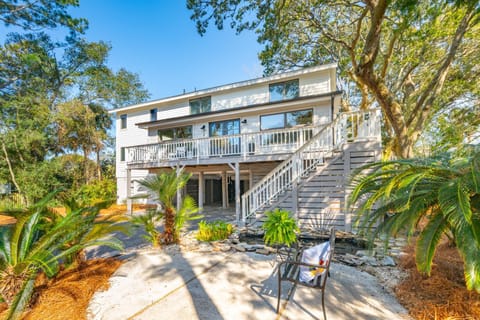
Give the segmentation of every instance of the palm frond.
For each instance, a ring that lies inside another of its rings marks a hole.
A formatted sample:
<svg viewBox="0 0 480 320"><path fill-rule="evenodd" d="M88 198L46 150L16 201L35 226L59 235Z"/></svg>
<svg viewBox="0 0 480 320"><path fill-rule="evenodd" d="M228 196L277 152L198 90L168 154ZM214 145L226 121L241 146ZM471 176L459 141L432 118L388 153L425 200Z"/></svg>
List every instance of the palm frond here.
<svg viewBox="0 0 480 320"><path fill-rule="evenodd" d="M35 278L36 274L34 274L26 281L24 283L21 289L10 306L5 320L14 320L21 319L22 314L24 310L28 304L34 288Z"/></svg>
<svg viewBox="0 0 480 320"><path fill-rule="evenodd" d="M429 275L430 275L432 263L436 248L440 240L442 235L448 227L448 221L440 212L430 217L428 222L422 231L422 232L418 238L416 244L417 252L421 252L423 254L417 254L415 258L418 270Z"/></svg>

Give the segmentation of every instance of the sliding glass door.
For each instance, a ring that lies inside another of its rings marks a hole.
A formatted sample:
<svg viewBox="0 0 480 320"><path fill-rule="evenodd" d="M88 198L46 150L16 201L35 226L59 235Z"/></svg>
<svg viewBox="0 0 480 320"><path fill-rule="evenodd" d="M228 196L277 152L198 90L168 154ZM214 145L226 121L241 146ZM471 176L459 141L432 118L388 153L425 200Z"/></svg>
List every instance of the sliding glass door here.
<svg viewBox="0 0 480 320"><path fill-rule="evenodd" d="M212 139L210 145L210 151L211 155L215 155L219 156L226 155L236 155L240 153L240 137L225 138L225 136L237 135L240 134L240 119L233 119L235 120L230 120L213 122L209 123L209 134L210 138L219 137L218 139Z"/></svg>

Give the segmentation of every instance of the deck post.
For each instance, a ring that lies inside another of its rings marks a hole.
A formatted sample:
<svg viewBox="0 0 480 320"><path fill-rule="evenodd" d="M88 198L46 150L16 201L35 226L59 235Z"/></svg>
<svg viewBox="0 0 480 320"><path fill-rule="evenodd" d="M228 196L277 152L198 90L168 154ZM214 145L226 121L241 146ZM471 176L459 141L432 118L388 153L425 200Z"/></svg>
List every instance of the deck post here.
<svg viewBox="0 0 480 320"><path fill-rule="evenodd" d="M236 213L236 221L238 225L240 222L241 208L241 204L240 183L240 166L239 162L235 162L235 164L233 165L229 163L228 165L234 170L235 174L235 193Z"/></svg>
<svg viewBox="0 0 480 320"><path fill-rule="evenodd" d="M131 194L132 196L131 186L132 188L131 179L131 169L127 169L126 174L127 174L126 179L126 198L127 210L127 214L130 214L130 216L133 212Z"/></svg>
<svg viewBox="0 0 480 320"><path fill-rule="evenodd" d="M252 188L254 184L253 183L253 171L251 170L249 170L249 189L251 189Z"/></svg>
<svg viewBox="0 0 480 320"><path fill-rule="evenodd" d="M227 180L227 176L226 171L222 171L222 208L228 208L228 191Z"/></svg>
<svg viewBox="0 0 480 320"><path fill-rule="evenodd" d="M204 178L204 174L201 170L198 174L198 184L199 182L198 191L198 208L201 210L199 211L203 211L204 203L204 189L205 183Z"/></svg>

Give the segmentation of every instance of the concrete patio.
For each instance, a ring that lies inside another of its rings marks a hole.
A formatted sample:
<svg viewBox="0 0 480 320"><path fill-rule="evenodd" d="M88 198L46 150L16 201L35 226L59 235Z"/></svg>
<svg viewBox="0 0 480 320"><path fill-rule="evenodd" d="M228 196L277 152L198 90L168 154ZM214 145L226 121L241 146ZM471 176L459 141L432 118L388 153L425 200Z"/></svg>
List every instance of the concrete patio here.
<svg viewBox="0 0 480 320"><path fill-rule="evenodd" d="M179 250L155 250L147 248L136 250L124 257L126 261L111 278L111 287L106 291L97 293L91 302L89 310L90 319L106 320L123 319L213 319L323 319L319 291L299 286L291 295L287 296L290 283L285 283L282 292L282 307L279 315L275 313L277 290L277 280L273 265L274 257L252 253L230 252L183 252ZM351 267L335 263L331 266L331 277L328 281L325 300L328 319L409 319L405 310L379 285L374 277Z"/></svg>

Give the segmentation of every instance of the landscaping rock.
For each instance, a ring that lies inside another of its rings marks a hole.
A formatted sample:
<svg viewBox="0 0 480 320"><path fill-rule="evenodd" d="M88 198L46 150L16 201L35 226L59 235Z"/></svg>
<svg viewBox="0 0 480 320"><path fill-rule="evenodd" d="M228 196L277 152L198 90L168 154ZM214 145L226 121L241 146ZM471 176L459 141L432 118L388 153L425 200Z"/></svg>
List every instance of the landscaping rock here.
<svg viewBox="0 0 480 320"><path fill-rule="evenodd" d="M254 251L258 254L267 255L269 255L271 253L270 250L263 248L259 248Z"/></svg>
<svg viewBox="0 0 480 320"><path fill-rule="evenodd" d="M242 252L246 252L245 246L244 248L243 246L236 244L232 244L231 247L237 251Z"/></svg>
<svg viewBox="0 0 480 320"><path fill-rule="evenodd" d="M393 258L389 256L385 256L383 259L382 261L381 259L381 264L384 266L395 266L396 264Z"/></svg>
<svg viewBox="0 0 480 320"><path fill-rule="evenodd" d="M369 256L362 256L360 259L360 261L363 261L364 263L369 265L375 267L379 265L377 260L373 257Z"/></svg>
<svg viewBox="0 0 480 320"><path fill-rule="evenodd" d="M374 251L376 250L359 250L356 252L356 256L361 257L365 257L363 256L370 257L374 257L376 252Z"/></svg>

